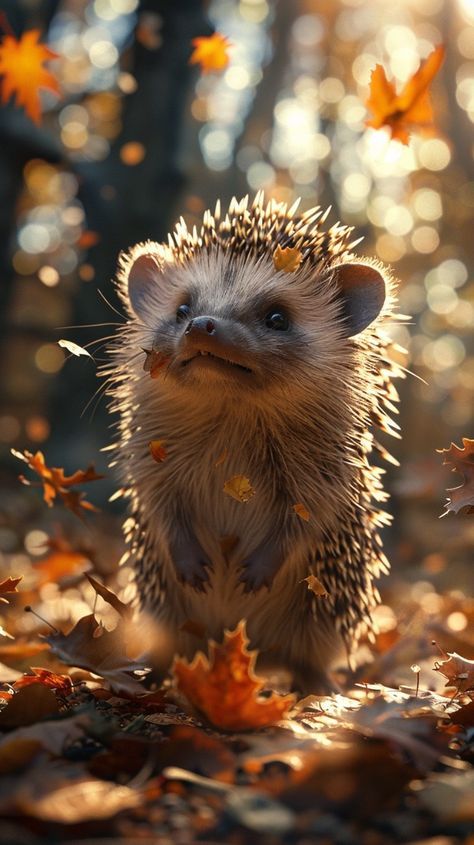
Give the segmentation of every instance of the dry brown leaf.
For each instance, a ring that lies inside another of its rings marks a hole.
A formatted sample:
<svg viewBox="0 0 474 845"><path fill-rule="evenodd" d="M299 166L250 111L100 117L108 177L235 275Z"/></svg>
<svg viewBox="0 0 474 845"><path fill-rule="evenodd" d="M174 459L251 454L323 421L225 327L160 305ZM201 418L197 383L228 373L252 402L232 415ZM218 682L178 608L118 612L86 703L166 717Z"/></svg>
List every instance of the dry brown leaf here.
<svg viewBox="0 0 474 845"><path fill-rule="evenodd" d="M433 113L428 91L428 87L439 69L444 58L445 50L443 46L439 45L420 66L418 70L405 84L401 92L397 95L393 83L388 80L382 65L377 64L372 74L370 84L370 94L365 106L375 115L370 119L366 121L366 125L378 129L386 125L390 130L392 138L398 140L403 144L408 144L410 132L415 129L427 131L433 129Z"/></svg>
<svg viewBox="0 0 474 845"><path fill-rule="evenodd" d="M293 272L298 269L303 259L303 256L300 250L296 247L282 247L278 245L273 254L273 260L275 269L279 271L281 270L288 273Z"/></svg>
<svg viewBox="0 0 474 845"><path fill-rule="evenodd" d="M321 597L328 597L329 594L324 586L318 578L315 575L311 574L302 581L307 583L308 590L314 593L314 595Z"/></svg>
<svg viewBox="0 0 474 845"><path fill-rule="evenodd" d="M133 615L134 611L131 605L121 601L115 593L89 574L85 573L86 577L95 590L97 594L101 596L103 600L110 604L119 614L123 619L130 619Z"/></svg>
<svg viewBox="0 0 474 845"><path fill-rule="evenodd" d="M156 462L160 463L166 458L167 454L166 449L164 445L165 441L159 439L150 441L149 446L150 451L151 455Z"/></svg>
<svg viewBox="0 0 474 845"><path fill-rule="evenodd" d="M215 32L210 36L203 36L192 39L192 44L194 50L189 60L189 64L200 64L203 75L210 72L218 72L224 70L229 64L228 50L232 46L229 40L219 32Z"/></svg>
<svg viewBox="0 0 474 845"><path fill-rule="evenodd" d="M26 450L22 453L12 448L11 453L16 457L24 462L39 475L43 488L44 499L48 506L52 507L55 497L59 495L65 506L77 515L82 516L81 509L92 510L97 510L92 504L84 500L84 493L70 489L79 484L101 479L105 476L96 473L92 464L85 470L78 470L69 476L65 475L63 468L47 467L42 451L38 451L34 454ZM23 476L19 476L21 482L31 487L32 483Z"/></svg>
<svg viewBox="0 0 474 845"><path fill-rule="evenodd" d="M235 475L226 481L223 488L224 492L239 502L246 503L252 498L255 493L255 491L247 477L243 475Z"/></svg>
<svg viewBox="0 0 474 845"><path fill-rule="evenodd" d="M18 593L17 587L18 583L22 580L23 576L22 575L17 577L8 577L0 582L0 602L8 604L8 599L4 598L4 594L13 593Z"/></svg>
<svg viewBox="0 0 474 845"><path fill-rule="evenodd" d="M306 507L301 503L297 503L292 506L294 512L302 519L307 522L310 520L310 514Z"/></svg>
<svg viewBox="0 0 474 845"><path fill-rule="evenodd" d="M469 660L454 652L445 652L446 659L442 661L435 661L434 670L440 672L443 676L447 678L446 687L456 687L458 692L466 692L474 690L474 660Z"/></svg>
<svg viewBox="0 0 474 845"><path fill-rule="evenodd" d="M228 731L248 730L266 726L284 718L296 700L293 695L280 696L274 693L265 698L259 696L264 686L264 680L257 676L255 672L256 651L249 651L244 619L233 630L225 632L223 644L209 643L209 659L201 652L197 653L191 663L181 658L175 658L172 671L177 687L187 698L194 707L198 710L215 726Z"/></svg>
<svg viewBox="0 0 474 845"><path fill-rule="evenodd" d="M450 493L443 516L450 512L458 513L462 511L465 513L474 513L474 439L462 438L463 447L461 448L452 443L448 449L436 450L441 454L445 455L443 464L451 467L452 471L460 473L463 477L463 483L455 488L448 489L447 492Z"/></svg>

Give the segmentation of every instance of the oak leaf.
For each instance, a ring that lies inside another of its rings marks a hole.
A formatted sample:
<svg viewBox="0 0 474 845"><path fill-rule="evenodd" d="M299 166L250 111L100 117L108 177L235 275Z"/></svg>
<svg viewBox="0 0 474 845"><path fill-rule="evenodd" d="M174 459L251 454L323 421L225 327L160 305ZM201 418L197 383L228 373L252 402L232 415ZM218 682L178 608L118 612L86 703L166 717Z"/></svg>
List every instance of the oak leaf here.
<svg viewBox="0 0 474 845"><path fill-rule="evenodd" d="M252 498L255 493L255 491L247 477L243 475L235 475L226 481L223 488L224 492L239 502L246 503Z"/></svg>
<svg viewBox="0 0 474 845"><path fill-rule="evenodd" d="M216 71L222 71L228 66L229 62L228 50L231 45L228 39L219 32L215 32L210 36L203 36L192 39L192 44L194 50L189 60L189 64L199 64L203 74Z"/></svg>
<svg viewBox="0 0 474 845"><path fill-rule="evenodd" d="M441 65L444 58L445 50L444 46L439 45L420 66L416 72L405 84L401 92L397 94L393 83L387 79L383 65L377 64L371 75L370 88L370 93L365 105L373 113L373 117L366 121L367 126L377 129L386 126L390 129L391 137L405 145L409 142L410 131L416 129L433 130L433 114L428 87Z"/></svg>
<svg viewBox="0 0 474 845"><path fill-rule="evenodd" d="M446 503L446 509L442 516L450 512L458 513L462 511L467 514L474 513L474 439L462 438L463 447L461 448L452 443L448 449L436 450L441 454L445 454L443 464L451 467L452 471L460 473L463 477L463 483L457 487L448 489L447 492L451 494Z"/></svg>
<svg viewBox="0 0 474 845"><path fill-rule="evenodd" d="M278 245L273 254L273 262L276 270L282 270L288 273L293 272L298 269L303 259L303 256L300 250L296 247L282 247Z"/></svg>
<svg viewBox="0 0 474 845"><path fill-rule="evenodd" d="M28 466L38 474L43 485L44 502L51 508L57 495L61 498L65 506L77 515L81 516L81 509L97 511L96 507L84 499L85 493L70 489L76 485L105 478L104 476L96 473L92 464L85 470L78 470L69 476L65 475L63 468L47 466L42 452L38 451L34 454L26 450L22 452L12 449L12 454L19 459L28 464ZM22 475L18 479L23 483L31 487L31 482Z"/></svg>
<svg viewBox="0 0 474 845"><path fill-rule="evenodd" d="M45 62L58 57L56 53L43 44L39 43L41 32L35 28L24 33L18 40L12 35L5 35L0 46L0 74L3 78L0 93L1 100L5 104L14 94L18 106L24 107L25 111L34 123L39 124L41 117L41 107L39 93L39 88L48 89L59 96L60 90L58 82L54 75L43 66Z"/></svg>
<svg viewBox="0 0 474 845"><path fill-rule="evenodd" d="M264 680L255 673L256 651L249 651L244 619L231 631L225 631L224 642L220 645L211 640L209 644L209 658L199 651L190 663L182 658L175 658L172 671L177 687L197 710L201 712L212 724L219 728L229 731L249 730L270 725L285 717L295 701L294 695L281 696L273 692L270 696L265 698L259 695L264 687Z"/></svg>

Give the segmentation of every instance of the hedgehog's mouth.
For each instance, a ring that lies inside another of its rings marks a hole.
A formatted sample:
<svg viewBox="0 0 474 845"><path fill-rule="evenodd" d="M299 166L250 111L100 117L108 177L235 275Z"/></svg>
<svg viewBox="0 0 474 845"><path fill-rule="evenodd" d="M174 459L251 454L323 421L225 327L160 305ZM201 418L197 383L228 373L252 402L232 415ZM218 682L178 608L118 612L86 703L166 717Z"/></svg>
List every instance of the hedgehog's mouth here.
<svg viewBox="0 0 474 845"><path fill-rule="evenodd" d="M186 359L182 362L182 366L185 367L194 362L204 366L208 365L228 368L230 367L249 374L253 372L250 368L236 361L223 356L212 353L207 350L198 350L196 354Z"/></svg>

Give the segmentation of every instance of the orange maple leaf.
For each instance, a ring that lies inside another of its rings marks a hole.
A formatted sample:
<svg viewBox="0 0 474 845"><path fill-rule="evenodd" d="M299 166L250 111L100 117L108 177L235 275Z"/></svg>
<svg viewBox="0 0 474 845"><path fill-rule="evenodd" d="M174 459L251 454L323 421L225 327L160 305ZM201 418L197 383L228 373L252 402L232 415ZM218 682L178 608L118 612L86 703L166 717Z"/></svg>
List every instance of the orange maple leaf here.
<svg viewBox="0 0 474 845"><path fill-rule="evenodd" d="M410 132L414 129L433 130L433 114L428 87L441 65L445 54L445 49L443 45L439 45L420 66L416 72L407 82L399 94L396 93L394 84L388 80L382 65L377 64L371 75L370 88L370 94L365 104L368 109L373 112L373 117L366 121L366 126L378 129L384 126L389 127L393 139L398 140L403 144L408 145Z"/></svg>
<svg viewBox="0 0 474 845"><path fill-rule="evenodd" d="M34 29L26 32L17 40L13 35L5 35L0 46L0 74L3 78L0 93L1 100L4 104L15 94L17 106L23 106L25 111L34 123L39 124L41 119L41 106L39 94L39 88L45 88L59 95L60 91L58 81L43 65L45 61L59 57L56 53L43 44L39 43L40 30Z"/></svg>
<svg viewBox="0 0 474 845"><path fill-rule="evenodd" d="M12 449L12 454L24 462L40 476L43 487L44 500L50 508L53 504L54 500L58 494L65 506L77 515L81 515L81 509L97 510L91 503L84 500L84 493L70 489L78 484L98 480L105 476L96 473L92 464L85 470L78 470L69 476L65 475L63 468L47 467L42 451L38 451L34 454L26 450L22 452ZM19 480L30 487L31 482L21 475Z"/></svg>
<svg viewBox="0 0 474 845"><path fill-rule="evenodd" d="M200 64L202 72L205 74L210 72L223 70L228 66L229 62L228 50L231 45L228 39L219 32L215 32L210 36L205 36L194 38L192 42L194 50L189 60L189 64Z"/></svg>
<svg viewBox="0 0 474 845"><path fill-rule="evenodd" d="M264 698L259 696L265 682L255 672L256 651L249 651L247 647L249 641L246 635L245 620L242 620L233 631L226 631L223 643L219 645L211 640L209 644L209 659L201 652L197 653L191 663L182 658L175 658L172 671L178 688L194 706L216 727L230 731L238 731L258 728L270 725L284 718L296 700L293 695L279 695L274 693Z"/></svg>

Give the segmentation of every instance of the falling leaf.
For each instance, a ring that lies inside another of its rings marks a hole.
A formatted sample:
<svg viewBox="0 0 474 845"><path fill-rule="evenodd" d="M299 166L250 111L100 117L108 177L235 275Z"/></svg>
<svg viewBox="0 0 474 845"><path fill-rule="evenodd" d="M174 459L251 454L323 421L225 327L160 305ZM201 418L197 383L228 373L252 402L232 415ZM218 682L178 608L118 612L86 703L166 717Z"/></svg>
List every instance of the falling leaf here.
<svg viewBox="0 0 474 845"><path fill-rule="evenodd" d="M428 87L441 65L444 58L445 48L440 44L420 66L417 72L408 80L400 93L396 93L394 84L387 79L384 68L378 63L372 73L370 84L370 94L365 106L375 115L366 121L366 125L378 129L384 126L389 127L392 138L398 140L403 144L407 145L409 141L409 133L415 129L429 130L433 129L433 113L429 95Z"/></svg>
<svg viewBox="0 0 474 845"><path fill-rule="evenodd" d="M89 574L85 573L86 577L98 595L99 595L117 611L122 618L129 619L133 616L134 611L132 606L121 601L115 593Z"/></svg>
<svg viewBox="0 0 474 845"><path fill-rule="evenodd" d="M281 696L273 692L269 697L258 697L264 686L264 680L257 676L255 672L256 651L249 651L244 619L231 631L225 631L223 644L219 645L213 641L209 641L209 658L199 651L191 663L182 658L175 658L172 672L178 688L199 711L215 726L230 731L247 730L266 726L284 718L296 699L291 695Z"/></svg>
<svg viewBox="0 0 474 845"><path fill-rule="evenodd" d="M303 259L303 256L300 250L296 247L282 247L278 245L273 254L273 261L276 270L282 270L288 273L293 272L298 269Z"/></svg>
<svg viewBox="0 0 474 845"><path fill-rule="evenodd" d="M308 511L305 506L301 503L296 503L298 504L293 505L293 511L302 519L307 522L310 520L310 515Z"/></svg>
<svg viewBox="0 0 474 845"><path fill-rule="evenodd" d="M450 653L446 651L446 659L435 663L434 669L442 674L447 680L446 686L456 688L458 692L465 692L474 690L474 660L469 660L454 652Z"/></svg>
<svg viewBox="0 0 474 845"><path fill-rule="evenodd" d="M8 599L4 598L2 594L9 593L18 593L17 586L20 581L21 581L23 576L17 577L9 577L0 582L0 602L8 604Z"/></svg>
<svg viewBox="0 0 474 845"><path fill-rule="evenodd" d="M460 473L463 477L463 482L459 487L448 489L447 493L450 493L443 516L450 512L458 513L462 510L465 514L474 513L474 439L462 438L463 447L461 448L452 443L448 449L436 450L441 454L445 455L443 464L451 467L452 471Z"/></svg>
<svg viewBox="0 0 474 845"><path fill-rule="evenodd" d="M169 356L165 356L164 354L152 349L152 350L143 349L146 356L143 368L145 372L149 372L152 379L157 378L160 374L164 367L168 364L170 360Z"/></svg>
<svg viewBox="0 0 474 845"><path fill-rule="evenodd" d="M59 346L65 349L75 356L86 356L92 358L90 354L86 349L71 341L65 339L61 339L57 342Z"/></svg>
<svg viewBox="0 0 474 845"><path fill-rule="evenodd" d="M70 476L65 476L63 468L47 467L42 451L38 451L34 454L26 450L22 453L13 449L11 451L13 455L24 462L40 476L43 487L44 500L50 508L58 494L65 506L77 515L81 517L81 509L92 510L97 510L92 504L84 500L84 493L69 489L76 485L101 479L105 476L96 473L92 464L85 470L78 470ZM30 487L31 483L24 476L20 476L20 481Z"/></svg>
<svg viewBox="0 0 474 845"><path fill-rule="evenodd" d="M194 50L189 60L189 64L200 64L203 74L211 72L224 70L228 66L229 62L228 50L232 46L228 39L219 32L215 32L213 35L194 38L192 43Z"/></svg>
<svg viewBox="0 0 474 845"><path fill-rule="evenodd" d="M145 672L143 664L129 659L126 654L127 632L120 622L113 631L108 631L90 614L80 619L67 635L60 632L45 636L53 652L66 664L88 670L108 681L113 688L135 695L144 691L135 672Z"/></svg>
<svg viewBox="0 0 474 845"><path fill-rule="evenodd" d="M90 230L84 230L80 235L76 243L76 247L86 250L90 249L95 246L100 242L101 238L100 234L98 232Z"/></svg>
<svg viewBox="0 0 474 845"><path fill-rule="evenodd" d="M91 565L90 555L81 549L74 549L66 539L60 536L48 538L47 545L51 551L47 556L39 561L34 563L34 568L38 574L38 586L48 583L57 583L64 577L73 575Z"/></svg>
<svg viewBox="0 0 474 845"><path fill-rule="evenodd" d="M149 444L150 453L153 458L157 463L161 463L166 457L167 453L163 443L166 441L160 440L152 440Z"/></svg>
<svg viewBox="0 0 474 845"><path fill-rule="evenodd" d="M308 590L314 593L314 595L322 597L328 597L329 594L324 586L318 578L311 573L309 576L302 580L307 583Z"/></svg>
<svg viewBox="0 0 474 845"><path fill-rule="evenodd" d="M0 95L2 102L6 104L13 94L16 98L16 104L23 107L28 115L34 123L39 124L41 117L41 107L39 93L40 88L47 89L58 95L60 91L57 79L47 70L43 66L47 60L58 58L57 54L43 44L39 43L40 30L35 29L25 32L18 40L12 35L4 35L0 48L0 74L3 78L1 86Z"/></svg>
<svg viewBox="0 0 474 845"><path fill-rule="evenodd" d="M242 475L235 475L225 482L223 489L225 493L240 502L247 503L253 496L255 492L248 478Z"/></svg>

